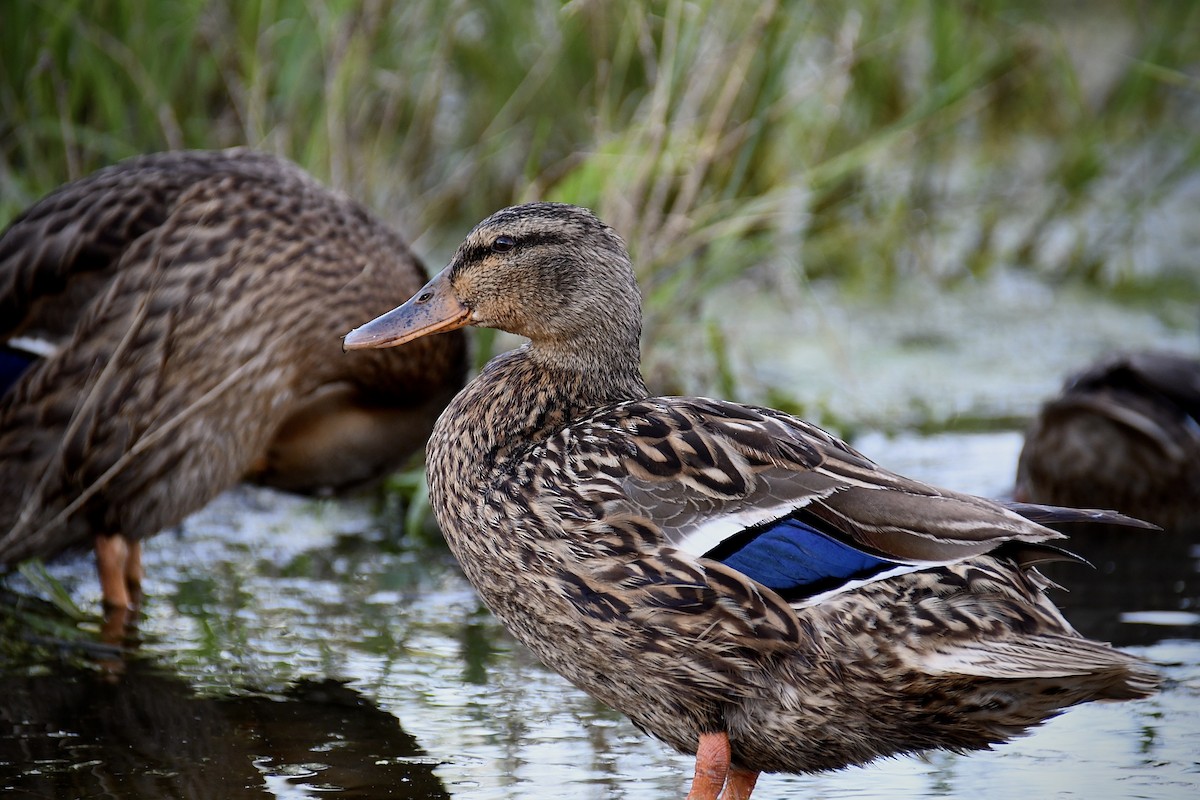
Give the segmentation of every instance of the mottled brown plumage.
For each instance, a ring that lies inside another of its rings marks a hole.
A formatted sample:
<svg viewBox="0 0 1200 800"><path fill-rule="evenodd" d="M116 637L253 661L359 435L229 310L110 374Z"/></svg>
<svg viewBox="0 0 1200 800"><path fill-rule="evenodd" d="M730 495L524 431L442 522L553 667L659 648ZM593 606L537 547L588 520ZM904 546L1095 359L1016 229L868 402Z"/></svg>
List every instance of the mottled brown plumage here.
<svg viewBox="0 0 1200 800"><path fill-rule="evenodd" d="M37 336L57 344L57 352L30 365L0 403L0 567L119 537L134 543L180 520L244 477L292 490L314 492L360 485L399 465L424 442L432 423L466 375L462 335L420 342L393 353L341 353L339 338L346 315L366 307L384 311L397 286L416 291L427 275L401 238L351 199L324 187L290 162L251 150L164 153L131 159L58 189L22 214L0 238L0 336Z"/></svg>
<svg viewBox="0 0 1200 800"><path fill-rule="evenodd" d="M1105 504L1172 530L1200 532L1200 359L1179 354L1153 351L1110 355L1067 380L1060 394L1043 405L1028 431L1018 466L1016 495L1033 502L1078 505Z"/></svg>
<svg viewBox="0 0 1200 800"><path fill-rule="evenodd" d="M497 357L453 400L436 425L427 450L431 497L440 525L465 572L495 615L549 666L681 752L698 754L692 797L747 797L760 771L807 772L860 764L882 756L941 748L971 750L1002 742L1077 702L1141 697L1154 690L1155 674L1140 660L1079 636L1055 609L1033 564L1069 556L1049 544L1062 536L1032 520L1125 519L1098 512L1002 504L935 488L888 472L817 427L777 411L710 399L650 396L639 373L640 301L631 265L619 236L583 208L541 203L501 210L474 228L446 268L403 306L347 335L347 348L385 347L467 324L501 328L530 338L528 345Z"/></svg>

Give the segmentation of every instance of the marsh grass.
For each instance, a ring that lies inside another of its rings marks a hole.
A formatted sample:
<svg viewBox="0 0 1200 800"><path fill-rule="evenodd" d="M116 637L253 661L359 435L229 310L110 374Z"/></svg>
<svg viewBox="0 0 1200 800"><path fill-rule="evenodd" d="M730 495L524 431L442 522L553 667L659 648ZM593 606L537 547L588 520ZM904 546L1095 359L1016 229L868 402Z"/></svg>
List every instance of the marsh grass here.
<svg viewBox="0 0 1200 800"><path fill-rule="evenodd" d="M99 660L112 658L121 652L121 648L98 640L97 633L101 625L101 619L80 609L64 586L49 573L39 560L30 560L20 565L19 572L25 585L16 591L8 585L0 585L0 661L9 670L41 669L48 660L56 660L88 668L98 668Z"/></svg>
<svg viewBox="0 0 1200 800"><path fill-rule="evenodd" d="M1001 266L1035 270L1051 278L1123 287L1134 296L1142 283L1198 286L1197 270L1175 250L1147 248L1148 220L1193 175L1199 162L1200 6L1192 3L1042 3L863 0L843 4L686 2L534 2L414 0L405 3L292 0L137 2L130 0L18 0L4 4L0 34L0 222L54 187L128 155L169 148L249 145L284 154L391 220L435 265L479 218L508 203L543 197L589 205L627 236L647 296L647 357L652 380L666 389L677 383L674 351L698 346L686 329L702 304L733 280L748 278L773 291L830 278L851 290L887 292L899 280L969 281ZM729 384L720 335L706 341L711 380Z"/></svg>

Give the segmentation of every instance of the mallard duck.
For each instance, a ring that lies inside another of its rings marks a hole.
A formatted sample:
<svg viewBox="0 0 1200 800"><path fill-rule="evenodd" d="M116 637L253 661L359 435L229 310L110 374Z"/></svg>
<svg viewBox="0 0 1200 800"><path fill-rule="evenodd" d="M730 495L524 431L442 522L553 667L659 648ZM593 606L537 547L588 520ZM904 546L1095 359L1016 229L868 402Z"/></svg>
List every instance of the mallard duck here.
<svg viewBox="0 0 1200 800"><path fill-rule="evenodd" d="M136 603L141 584L140 541L174 524L244 477L295 491L337 490L366 482L396 466L424 444L435 418L465 379L465 346L461 335L385 352L338 357L346 313L365 305L385 311L387 294L402 286L416 290L429 276L401 238L349 198L327 189L289 161L249 150L164 153L134 158L63 186L28 209L0 237L0 338L16 344L40 340L49 350L10 346L4 372L11 383L0 403L0 570L30 557L50 558L71 547L95 546L105 605L123 610Z"/></svg>
<svg viewBox="0 0 1200 800"><path fill-rule="evenodd" d="M1018 466L1016 497L1034 502L1079 505L1109 504L1169 529L1200 531L1200 359L1166 352L1140 352L1109 355L1066 381L1060 395L1044 404L1028 431Z"/></svg>
<svg viewBox="0 0 1200 800"><path fill-rule="evenodd" d="M1033 521L1104 517L1108 514L998 503L940 489L887 472L829 433L780 411L706 398L651 396L640 373L640 298L629 256L620 237L585 208L537 202L499 211L473 228L447 267L406 303L346 335L345 349L382 348L470 325L498 328L529 338L528 344L492 359L438 418L426 453L432 505L450 547L491 612L547 665L677 750L697 756L690 798L748 798L759 773L826 771L890 755L934 749L971 750L1006 740L1073 704L1091 700L1138 698L1153 692L1156 674L1139 659L1078 635L1050 602L1034 563L1070 556L1053 544L1062 535Z"/></svg>

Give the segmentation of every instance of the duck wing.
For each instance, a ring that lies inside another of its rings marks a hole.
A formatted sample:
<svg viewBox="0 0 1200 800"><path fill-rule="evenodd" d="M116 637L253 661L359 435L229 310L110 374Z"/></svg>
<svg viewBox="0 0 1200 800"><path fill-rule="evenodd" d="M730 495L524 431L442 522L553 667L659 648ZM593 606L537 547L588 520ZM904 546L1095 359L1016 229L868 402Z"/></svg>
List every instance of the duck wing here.
<svg viewBox="0 0 1200 800"><path fill-rule="evenodd" d="M994 501L941 489L888 472L822 429L776 410L700 398L652 398L622 404L602 412L579 427L575 451L582 462L607 474L610 486L596 491L613 526L653 525L667 544L693 556L718 561L793 600L822 596L884 577L958 562L1002 549L1021 564L1074 557L1047 543L1064 537L1027 517L1052 518L1052 513L1032 504L1012 509ZM615 485L620 499L610 499Z"/></svg>
<svg viewBox="0 0 1200 800"><path fill-rule="evenodd" d="M58 341L72 334L83 310L101 295L120 271L139 263L123 257L130 245L166 223L182 195L197 183L219 173L234 170L243 175L278 181L285 177L301 186L314 183L300 168L268 154L241 149L221 151L181 151L153 154L130 159L58 188L14 219L0 239L0 339L23 333Z"/></svg>

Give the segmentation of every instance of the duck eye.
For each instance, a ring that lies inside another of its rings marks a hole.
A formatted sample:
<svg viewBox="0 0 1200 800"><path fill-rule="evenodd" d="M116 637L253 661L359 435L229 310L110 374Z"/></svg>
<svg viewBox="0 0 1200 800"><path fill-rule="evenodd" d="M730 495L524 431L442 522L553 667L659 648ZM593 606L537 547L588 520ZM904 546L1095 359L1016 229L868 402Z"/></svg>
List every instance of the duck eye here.
<svg viewBox="0 0 1200 800"><path fill-rule="evenodd" d="M516 245L516 241L511 237L503 235L496 238L493 242L491 246L492 251L498 253L504 253L512 250Z"/></svg>

